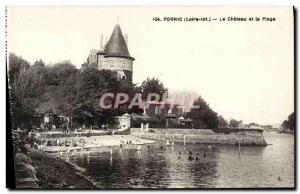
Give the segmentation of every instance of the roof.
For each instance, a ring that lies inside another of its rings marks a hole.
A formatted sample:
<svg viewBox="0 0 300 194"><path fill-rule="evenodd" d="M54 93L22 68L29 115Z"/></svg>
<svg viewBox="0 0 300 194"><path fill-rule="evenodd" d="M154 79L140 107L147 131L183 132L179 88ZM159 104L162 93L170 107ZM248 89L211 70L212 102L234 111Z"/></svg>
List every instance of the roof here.
<svg viewBox="0 0 300 194"><path fill-rule="evenodd" d="M124 38L119 24L117 24L114 29L107 44L106 44L104 52L106 53L106 56L104 57L121 57L130 58L128 59L134 60L134 58L130 56L125 39Z"/></svg>
<svg viewBox="0 0 300 194"><path fill-rule="evenodd" d="M143 120L147 120L151 118L146 114L142 114L132 113L131 115L134 120L139 119Z"/></svg>

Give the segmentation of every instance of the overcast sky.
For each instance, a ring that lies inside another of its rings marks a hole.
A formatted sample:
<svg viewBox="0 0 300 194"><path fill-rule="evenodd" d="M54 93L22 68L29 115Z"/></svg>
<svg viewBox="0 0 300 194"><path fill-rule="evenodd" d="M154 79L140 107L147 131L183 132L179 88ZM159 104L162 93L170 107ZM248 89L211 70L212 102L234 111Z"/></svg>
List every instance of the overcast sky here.
<svg viewBox="0 0 300 194"><path fill-rule="evenodd" d="M293 25L292 7L275 7L271 8L263 7L232 8L220 7L179 7L175 8L161 7L66 7L8 7L8 51L13 52L32 63L39 58L43 59L46 63L53 63L63 60L69 60L79 68L86 59L91 48L99 49L101 32L109 38L119 16L119 23L124 34L128 34L129 40L129 49L131 56L135 58L134 65L133 81L138 84L148 76L159 77L171 92L190 91L202 96L216 112L228 119L234 118L246 122L256 122L264 124L280 124L294 110L294 106ZM152 21L153 17L169 17L211 17L219 19L221 17L275 17L277 21L271 22L156 22Z"/></svg>

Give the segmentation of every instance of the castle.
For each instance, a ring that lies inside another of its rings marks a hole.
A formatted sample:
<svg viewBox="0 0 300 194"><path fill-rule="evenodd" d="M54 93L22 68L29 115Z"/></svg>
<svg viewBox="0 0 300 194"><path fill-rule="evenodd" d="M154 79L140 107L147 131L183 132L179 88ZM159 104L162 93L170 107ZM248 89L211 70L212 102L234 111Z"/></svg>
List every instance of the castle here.
<svg viewBox="0 0 300 194"><path fill-rule="evenodd" d="M114 28L114 29L108 41L103 46L103 36L101 36L100 45L100 50L92 49L89 54L87 66L84 68L94 68L100 70L109 70L117 72L118 79L124 80L132 82L133 64L134 58L130 56L128 49L127 35L125 40L123 35L119 23Z"/></svg>

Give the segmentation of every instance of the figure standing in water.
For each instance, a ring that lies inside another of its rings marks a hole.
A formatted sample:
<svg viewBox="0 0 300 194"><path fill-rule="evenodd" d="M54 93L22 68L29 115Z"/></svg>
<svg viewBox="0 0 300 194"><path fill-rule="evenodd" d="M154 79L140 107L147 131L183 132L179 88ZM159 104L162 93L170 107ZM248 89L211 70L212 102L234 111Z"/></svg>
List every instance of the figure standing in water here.
<svg viewBox="0 0 300 194"><path fill-rule="evenodd" d="M194 158L191 152L190 153L188 157L188 160L194 160Z"/></svg>
<svg viewBox="0 0 300 194"><path fill-rule="evenodd" d="M196 162L197 161L199 160L198 153L196 153L195 158Z"/></svg>

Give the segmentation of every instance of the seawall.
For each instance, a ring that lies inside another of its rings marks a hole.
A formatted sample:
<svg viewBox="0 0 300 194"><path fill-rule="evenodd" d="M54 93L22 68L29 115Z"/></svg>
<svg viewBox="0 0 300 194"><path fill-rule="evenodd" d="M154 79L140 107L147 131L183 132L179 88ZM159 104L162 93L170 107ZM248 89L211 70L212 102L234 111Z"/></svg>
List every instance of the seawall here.
<svg viewBox="0 0 300 194"><path fill-rule="evenodd" d="M152 128L147 131L143 131L137 128L133 128L135 129L131 129L131 134L141 138L156 140L161 141L165 141L169 138L169 141L178 142L195 143L210 144L233 145L238 145L240 142L240 145L257 146L266 146L267 144L265 140L263 135L263 131L257 130L230 130L226 131L226 129L216 132L216 130L204 129L156 129Z"/></svg>

